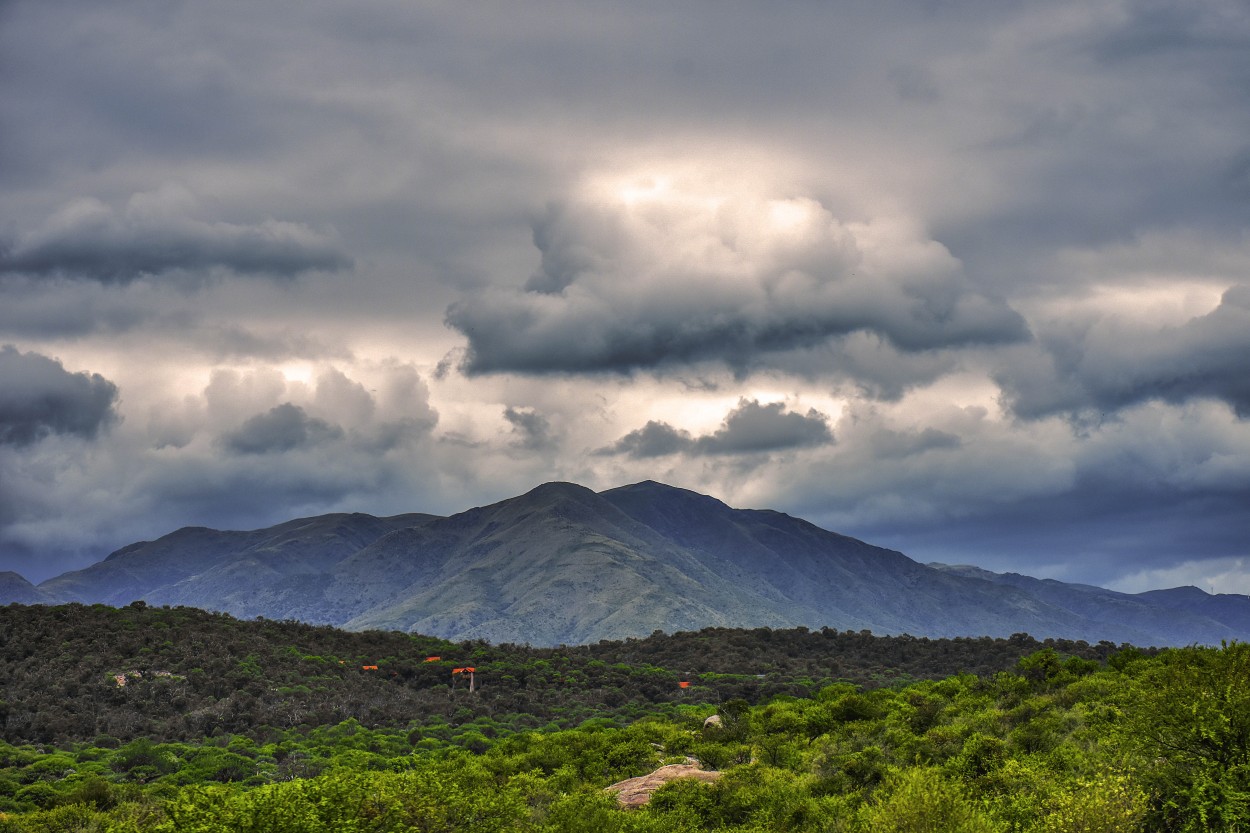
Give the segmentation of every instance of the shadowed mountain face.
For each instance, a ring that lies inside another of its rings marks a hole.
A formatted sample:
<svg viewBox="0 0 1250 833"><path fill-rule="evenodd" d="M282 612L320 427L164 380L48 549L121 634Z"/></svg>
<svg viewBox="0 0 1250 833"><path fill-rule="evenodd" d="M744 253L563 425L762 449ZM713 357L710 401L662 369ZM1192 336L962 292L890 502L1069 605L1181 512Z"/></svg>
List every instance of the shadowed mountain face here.
<svg viewBox="0 0 1250 833"><path fill-rule="evenodd" d="M649 481L598 493L570 483L547 483L524 495L447 517L413 514L387 518L339 514L292 521L264 530L237 533L187 527L155 541L129 545L94 566L49 580L35 589L21 580L0 585L0 601L80 601L121 605L134 600L228 611L236 616L302 620L354 629L396 629L454 638L549 645L582 643L706 627L821 627L923 636L1004 636L1024 631L1035 636L1149 644L1209 643L1250 637L1250 598L1169 592L1155 598L961 568L922 565L897 552L878 548L777 512L735 509L704 495ZM9 598L10 593L38 594L34 599Z"/></svg>

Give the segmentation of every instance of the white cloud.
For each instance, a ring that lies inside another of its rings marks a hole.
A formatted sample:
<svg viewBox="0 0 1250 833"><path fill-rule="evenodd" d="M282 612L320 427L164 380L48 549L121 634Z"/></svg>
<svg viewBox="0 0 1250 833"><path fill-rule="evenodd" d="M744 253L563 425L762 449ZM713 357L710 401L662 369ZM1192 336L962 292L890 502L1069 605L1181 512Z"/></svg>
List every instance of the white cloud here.
<svg viewBox="0 0 1250 833"><path fill-rule="evenodd" d="M469 339L468 372L623 372L714 361L739 369L771 364L768 354L812 347L858 333L871 333L901 352L912 352L1019 341L1028 335L1023 321L1009 306L976 291L963 276L959 262L906 218L888 217L865 222L839 220L815 199L756 191L733 182L731 171L650 171L604 182L596 180L565 202L553 204L534 228L543 263L521 291L496 289L470 295L449 307L447 321Z"/></svg>

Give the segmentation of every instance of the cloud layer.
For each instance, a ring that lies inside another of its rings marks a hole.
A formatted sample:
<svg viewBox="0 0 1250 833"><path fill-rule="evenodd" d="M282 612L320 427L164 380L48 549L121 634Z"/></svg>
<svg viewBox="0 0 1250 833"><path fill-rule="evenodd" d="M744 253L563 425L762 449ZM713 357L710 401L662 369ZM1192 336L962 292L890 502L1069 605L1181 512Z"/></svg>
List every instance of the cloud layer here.
<svg viewBox="0 0 1250 833"><path fill-rule="evenodd" d="M133 195L120 210L92 197L77 199L58 209L43 224L0 249L0 272L41 277L55 276L118 283L175 272L200 273L222 268L236 274L288 277L311 270L339 271L350 266L352 262L329 237L315 233L304 225L268 219L249 225L204 220L195 216L195 198L183 188L166 187L154 192Z"/></svg>
<svg viewBox="0 0 1250 833"><path fill-rule="evenodd" d="M821 344L857 332L873 333L898 351L911 352L1020 341L1029 334L1023 319L1006 304L976 291L963 276L959 262L942 246L898 221L843 223L813 199L728 193L715 185L719 178L705 174L703 178L661 177L599 185L578 199L550 207L533 232L543 263L521 290L492 290L456 303L447 311L447 322L469 339L466 372L625 372L713 360L740 370L769 364L768 355Z"/></svg>
<svg viewBox="0 0 1250 833"><path fill-rule="evenodd" d="M776 508L916 556L1134 588L1188 577L1244 589L1250 494L1250 141L1250 11L1238 0L1182 5L1141 0L834 4L719 2L588 7L555 0L448 7L423 0L377 0L347 11L329 0L175 3L15 0L0 9L0 566L38 579L186 524L242 528L325 511L458 511L559 479L604 488L651 478L710 493L739 506Z"/></svg>

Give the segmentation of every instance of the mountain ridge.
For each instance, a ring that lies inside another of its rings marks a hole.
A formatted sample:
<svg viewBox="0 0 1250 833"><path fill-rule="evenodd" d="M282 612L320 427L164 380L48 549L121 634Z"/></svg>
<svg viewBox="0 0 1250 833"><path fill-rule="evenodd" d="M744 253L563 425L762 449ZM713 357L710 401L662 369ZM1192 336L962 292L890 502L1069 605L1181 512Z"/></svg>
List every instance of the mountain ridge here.
<svg viewBox="0 0 1250 833"><path fill-rule="evenodd" d="M352 629L403 630L448 638L549 645L587 643L708 627L823 627L931 637L1032 635L1036 637L1167 645L1250 640L1250 597L1208 595L1196 588L1137 595L962 566L921 564L902 553L869 544L773 510L735 509L710 496L648 480L598 492L570 482L544 483L519 496L444 517L415 513L380 518L360 513L339 513L292 520L260 530L226 531L187 526L163 537L122 547L95 565L46 580L36 588L23 581L0 581L0 600L124 604L134 601L220 610L242 618L291 619Z"/></svg>

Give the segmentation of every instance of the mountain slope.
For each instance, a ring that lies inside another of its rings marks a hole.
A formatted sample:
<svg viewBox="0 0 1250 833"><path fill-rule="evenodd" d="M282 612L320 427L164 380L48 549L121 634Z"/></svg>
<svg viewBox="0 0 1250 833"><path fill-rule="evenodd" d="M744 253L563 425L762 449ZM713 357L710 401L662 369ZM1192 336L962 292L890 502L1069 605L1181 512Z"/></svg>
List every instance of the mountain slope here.
<svg viewBox="0 0 1250 833"><path fill-rule="evenodd" d="M1028 595L985 586L980 583L952 579L898 553L830 532L779 512L731 509L713 498L651 482L605 492L606 497L658 531L688 546L708 562L732 570L737 578L767 589L793 606L796 624L939 636L969 635L1003 635L1023 631L1071 638L1084 631L1085 622L1073 622L1068 612L1042 604Z"/></svg>
<svg viewBox="0 0 1250 833"><path fill-rule="evenodd" d="M126 604L132 600L224 610L240 617L295 619L356 629L397 629L453 638L548 645L585 643L706 627L820 627L922 636L1004 636L1025 631L1036 636L1149 645L1207 643L1250 637L1250 621L1235 597L1212 598L1195 589L1150 597L963 568L924 566L897 552L828 531L779 512L732 509L714 498L650 481L597 493L572 483L548 483L517 497L445 517L415 514L388 518L339 514L296 520L264 530L231 533L193 527L124 548L94 566L47 581L36 591L51 600Z"/></svg>

